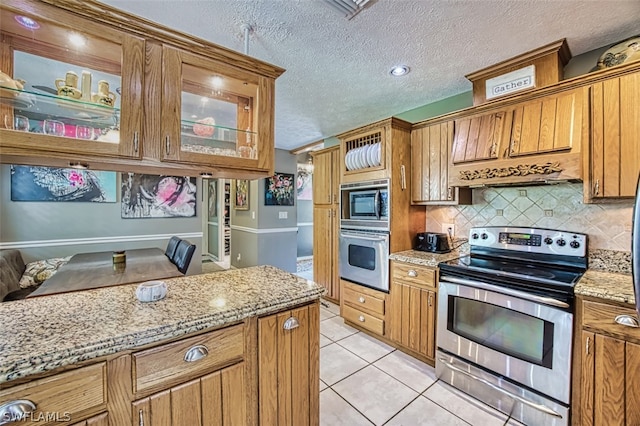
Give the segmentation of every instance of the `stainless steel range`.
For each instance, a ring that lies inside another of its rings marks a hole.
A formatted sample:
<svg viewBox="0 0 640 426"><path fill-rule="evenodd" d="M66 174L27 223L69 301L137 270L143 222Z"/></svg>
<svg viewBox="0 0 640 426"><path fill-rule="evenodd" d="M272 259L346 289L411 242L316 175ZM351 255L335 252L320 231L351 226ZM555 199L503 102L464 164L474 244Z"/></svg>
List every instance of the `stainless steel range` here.
<svg viewBox="0 0 640 426"><path fill-rule="evenodd" d="M574 302L574 286L587 268L587 235L548 229L504 227L471 228L469 240L471 254L440 264L436 368L439 378L528 425L569 425L572 341Z"/></svg>

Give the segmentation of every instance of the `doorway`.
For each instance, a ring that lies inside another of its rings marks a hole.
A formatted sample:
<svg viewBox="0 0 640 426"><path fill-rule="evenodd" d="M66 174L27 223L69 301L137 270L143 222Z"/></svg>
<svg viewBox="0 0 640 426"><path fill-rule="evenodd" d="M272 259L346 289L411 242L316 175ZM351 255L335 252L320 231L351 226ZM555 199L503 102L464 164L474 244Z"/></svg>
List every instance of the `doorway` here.
<svg viewBox="0 0 640 426"><path fill-rule="evenodd" d="M202 179L203 205L202 223L203 235L203 245L202 250L203 272L209 272L220 269L206 264L212 262L224 269L228 269L230 265L230 181L223 179Z"/></svg>

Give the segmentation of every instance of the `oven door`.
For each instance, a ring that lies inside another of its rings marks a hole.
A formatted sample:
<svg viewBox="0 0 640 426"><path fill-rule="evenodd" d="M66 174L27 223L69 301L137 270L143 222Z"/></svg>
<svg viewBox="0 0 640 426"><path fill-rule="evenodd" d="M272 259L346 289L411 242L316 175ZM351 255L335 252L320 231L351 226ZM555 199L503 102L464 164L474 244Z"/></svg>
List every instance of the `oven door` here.
<svg viewBox="0 0 640 426"><path fill-rule="evenodd" d="M389 292L388 264L389 246L389 235L385 233L376 233L341 230L339 240L339 266L340 278L378 290Z"/></svg>
<svg viewBox="0 0 640 426"><path fill-rule="evenodd" d="M530 294L471 280L443 275L440 279L438 301L437 346L450 354L506 377L529 388L568 404L570 396L571 358L573 314L565 310L547 305L555 301Z"/></svg>

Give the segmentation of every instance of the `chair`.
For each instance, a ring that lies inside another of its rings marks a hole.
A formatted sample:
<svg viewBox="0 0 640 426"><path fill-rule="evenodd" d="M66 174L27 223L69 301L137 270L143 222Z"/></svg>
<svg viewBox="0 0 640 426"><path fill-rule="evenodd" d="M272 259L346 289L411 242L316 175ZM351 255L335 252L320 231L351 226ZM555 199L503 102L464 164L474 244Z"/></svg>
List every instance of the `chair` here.
<svg viewBox="0 0 640 426"><path fill-rule="evenodd" d="M181 273L185 274L188 268L196 247L195 245L185 240L181 240L179 243L171 260L176 265L178 269Z"/></svg>
<svg viewBox="0 0 640 426"><path fill-rule="evenodd" d="M169 241L166 248L165 253L165 254L169 259L173 259L175 252L180 241L182 241L179 237L175 236L173 236Z"/></svg>

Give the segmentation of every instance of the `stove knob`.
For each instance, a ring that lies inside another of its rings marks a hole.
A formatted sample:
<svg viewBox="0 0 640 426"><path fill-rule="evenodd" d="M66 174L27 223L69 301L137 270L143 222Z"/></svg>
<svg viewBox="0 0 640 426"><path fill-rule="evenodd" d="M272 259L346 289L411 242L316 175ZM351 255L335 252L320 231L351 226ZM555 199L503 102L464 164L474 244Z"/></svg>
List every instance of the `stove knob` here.
<svg viewBox="0 0 640 426"><path fill-rule="evenodd" d="M544 239L544 243L548 245L551 245L553 243L553 239L549 237L547 237Z"/></svg>
<svg viewBox="0 0 640 426"><path fill-rule="evenodd" d="M489 237L488 236L486 233L482 233L481 236L482 239L485 240Z"/></svg>
<svg viewBox="0 0 640 426"><path fill-rule="evenodd" d="M561 238L556 241L556 242L558 246L562 246L561 247L566 245L566 241L562 238Z"/></svg>
<svg viewBox="0 0 640 426"><path fill-rule="evenodd" d="M479 237L477 233L473 233L471 237L475 240L475 239L479 239L477 238Z"/></svg>
<svg viewBox="0 0 640 426"><path fill-rule="evenodd" d="M574 249L576 249L580 247L580 243L577 241L575 240L570 242L570 247Z"/></svg>

